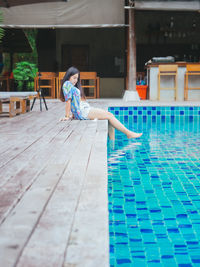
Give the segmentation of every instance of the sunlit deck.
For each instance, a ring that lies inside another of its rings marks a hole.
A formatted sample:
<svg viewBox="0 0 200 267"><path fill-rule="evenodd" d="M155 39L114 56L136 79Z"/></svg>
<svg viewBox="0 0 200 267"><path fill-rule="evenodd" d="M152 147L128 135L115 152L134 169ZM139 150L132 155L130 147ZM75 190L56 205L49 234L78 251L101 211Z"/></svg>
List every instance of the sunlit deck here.
<svg viewBox="0 0 200 267"><path fill-rule="evenodd" d="M107 121L81 121L59 122L59 118L64 115L64 104L59 101L50 101L47 102L49 110L40 112L38 103L32 112L12 118L0 118L0 184L1 188L0 193L0 266L57 266L108 266L109 259L108 252L108 225L107 202L107 153L106 149L107 135Z"/></svg>

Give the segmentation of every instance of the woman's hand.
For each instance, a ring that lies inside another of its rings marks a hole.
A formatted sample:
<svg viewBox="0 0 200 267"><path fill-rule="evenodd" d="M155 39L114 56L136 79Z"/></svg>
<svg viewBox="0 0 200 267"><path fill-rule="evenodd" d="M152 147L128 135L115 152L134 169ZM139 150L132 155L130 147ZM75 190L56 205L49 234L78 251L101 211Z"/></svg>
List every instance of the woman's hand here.
<svg viewBox="0 0 200 267"><path fill-rule="evenodd" d="M72 115L70 111L71 109L71 99L69 99L66 103L65 108L65 112L66 116L64 118L60 118L59 122L60 121L68 121L74 119L74 115L73 114Z"/></svg>
<svg viewBox="0 0 200 267"><path fill-rule="evenodd" d="M59 121L68 121L73 119L72 116L68 116L70 117L66 116L62 118L61 117Z"/></svg>

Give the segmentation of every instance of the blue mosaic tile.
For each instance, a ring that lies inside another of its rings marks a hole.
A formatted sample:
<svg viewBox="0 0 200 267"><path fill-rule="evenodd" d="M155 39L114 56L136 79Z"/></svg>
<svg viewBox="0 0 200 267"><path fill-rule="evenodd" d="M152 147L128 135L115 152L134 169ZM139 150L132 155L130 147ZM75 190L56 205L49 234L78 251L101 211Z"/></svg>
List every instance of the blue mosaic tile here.
<svg viewBox="0 0 200 267"><path fill-rule="evenodd" d="M117 113L117 117L129 128L145 134L138 140L127 140L125 136L116 130L116 140L112 146L108 144L108 187L109 209L110 249L110 266L174 266L187 267L200 266L200 156L200 107L131 107L121 108L110 108L111 113Z"/></svg>
<svg viewBox="0 0 200 267"><path fill-rule="evenodd" d="M140 116L147 115L151 117L152 116L161 117L162 119L166 119L165 115L166 116L169 116L170 119L173 116L179 117L178 118L187 116L190 120L195 116L195 117L200 115L200 107L153 107L142 107L138 106L140 107L111 107L108 109L112 112L113 111L115 111L115 115L119 115L119 111L123 113L121 114L131 115L135 115L139 118Z"/></svg>

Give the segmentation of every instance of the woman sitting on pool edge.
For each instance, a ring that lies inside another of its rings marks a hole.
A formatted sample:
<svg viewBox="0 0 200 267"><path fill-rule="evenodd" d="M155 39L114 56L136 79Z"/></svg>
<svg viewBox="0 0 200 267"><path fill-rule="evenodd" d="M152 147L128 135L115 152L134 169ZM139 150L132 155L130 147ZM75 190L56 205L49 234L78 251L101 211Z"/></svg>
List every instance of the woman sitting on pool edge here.
<svg viewBox="0 0 200 267"><path fill-rule="evenodd" d="M136 133L129 130L122 124L117 120L113 114L109 112L99 108L95 108L91 107L87 101L80 83L80 74L79 70L74 67L70 67L67 71L63 79L60 92L60 97L61 101L66 102L65 110L66 114L64 118L61 119L61 121L64 121L72 119L70 116L70 109L74 118L80 120L92 120L96 119L103 120L108 120L111 125L116 129L126 134L127 138L136 138L140 137L143 133Z"/></svg>

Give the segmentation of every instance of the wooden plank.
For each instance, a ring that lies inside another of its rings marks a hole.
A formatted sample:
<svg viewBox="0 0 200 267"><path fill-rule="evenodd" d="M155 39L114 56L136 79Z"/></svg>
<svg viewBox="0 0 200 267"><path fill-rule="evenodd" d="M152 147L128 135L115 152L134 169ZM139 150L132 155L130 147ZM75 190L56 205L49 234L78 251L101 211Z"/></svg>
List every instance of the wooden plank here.
<svg viewBox="0 0 200 267"><path fill-rule="evenodd" d="M11 119L5 118L0 120L0 129L0 133L6 133L7 131L10 132L11 128L10 126L15 127L19 130L23 132L23 131L27 131L27 129L31 129L33 131L34 127L38 127L38 122L40 125L40 123L45 125L47 123L45 119L51 120L55 119L59 119L59 114L63 114L64 116L64 103L61 103L61 101L58 101L55 106L55 103L48 103L48 105L49 111L43 110L42 113L39 109L38 103L33 111L24 115L18 116ZM30 122L30 118L31 120L32 118L31 123Z"/></svg>
<svg viewBox="0 0 200 267"><path fill-rule="evenodd" d="M2 156L0 154L0 167L6 165L9 161L13 159L21 153L28 147L33 143L34 143L36 138L41 138L41 136L48 133L48 131L55 127L55 120L58 125L58 117L54 119L51 114L50 112L49 115L49 120L45 115L45 118L41 116L41 117L37 123L32 127L30 121L28 124L27 122L29 128L24 130L22 126L21 129L17 127L10 127L8 132L3 134L6 135L11 132L11 128L16 134L17 132L18 138L16 139L12 139L7 142L11 143L13 145L13 149L8 151L7 153ZM26 142L27 138L29 140ZM31 136L32 137L34 138L32 140ZM34 128L34 132L33 134L33 130ZM24 142L21 141L24 140Z"/></svg>
<svg viewBox="0 0 200 267"><path fill-rule="evenodd" d="M98 129L93 144L89 162L85 180L84 183L76 211L73 226L67 248L65 260L63 266L85 266L89 267L98 266L109 266L109 249L108 214L107 189L107 125L106 121L98 121Z"/></svg>
<svg viewBox="0 0 200 267"><path fill-rule="evenodd" d="M32 166L36 163L37 159L40 160L40 164L42 165L42 160L44 160L43 155L44 153L44 157L47 156L48 155L47 159L52 155L50 154L46 154L48 153L48 149L52 149L50 145L55 137L60 134L66 134L67 137L67 133L69 126L70 128L70 123L67 122L66 124L62 124L54 125L54 126L48 133L48 135L44 135L34 140L31 145L30 145L20 154L15 158L15 160L10 161L9 164L0 169L0 185L3 185L5 181L7 181L10 175L14 173L17 174L17 172L24 168L28 162L29 160L32 165ZM7 178L3 177L7 175ZM71 129L69 133L71 133Z"/></svg>
<svg viewBox="0 0 200 267"><path fill-rule="evenodd" d="M12 143L13 147L11 150L7 149L8 153L12 153L10 155L14 157L10 159L10 160L7 165L0 169L0 185L2 185L8 180L13 177L13 174L17 174L18 172L24 168L27 163L27 160L31 160L35 153L36 157L34 160L40 159L40 157L38 157L38 153L40 153L42 149L46 149L42 147L47 144L51 140L52 136L57 134L57 131L59 131L64 128L65 124L61 123L58 122L58 118L56 118L56 119L52 124L48 124L47 127L43 127L45 128L41 130L39 127L39 134L38 131L33 134L28 134L23 136L22 137L20 133L10 134L6 134L11 141L13 141L8 143ZM23 145L24 142L24 149L23 151L19 151L20 149L20 141ZM7 159L6 156L8 155L3 154L2 156L3 160ZM14 130L13 127L11 128L15 133L15 128ZM13 144L15 144L16 141L19 146ZM4 143L6 143L6 141L4 138ZM31 121L29 121L29 124L31 124ZM2 158L1 160L1 165L2 163Z"/></svg>
<svg viewBox="0 0 200 267"><path fill-rule="evenodd" d="M7 149L4 154L0 156L0 168L6 167L10 162L14 160L28 149L36 144L44 134L41 134L43 135L32 137L31 139L30 137L22 136L20 138L12 140L11 141L12 147L11 145L10 149ZM21 141L24 140L24 142ZM48 134L48 131L47 132Z"/></svg>
<svg viewBox="0 0 200 267"><path fill-rule="evenodd" d="M16 117L10 120L6 119L3 123L0 119L0 133L1 137L0 142L0 164L1 166L13 159L15 157L33 142L32 137L36 138L36 136L40 137L44 131L48 132L47 126L50 130L54 126L55 120L58 124L58 120L64 112L64 105L59 101L57 102L62 104L60 105L54 105L49 112L40 112L32 113L31 117L27 117L30 113L23 116ZM7 152L3 156L1 152ZM20 117L25 117L21 120ZM23 138L23 143L22 141Z"/></svg>
<svg viewBox="0 0 200 267"><path fill-rule="evenodd" d="M90 154L96 130L96 125L92 122L81 122L88 125L86 130L82 135L81 141L76 149L74 147L74 152L68 165L60 181L39 222L34 232L24 250L17 265L18 267L23 266L45 266L48 257L48 266L57 267L62 266L68 238L69 238L73 220L73 215L76 209L80 194L82 188ZM60 159L59 160L59 164L61 164Z"/></svg>
<svg viewBox="0 0 200 267"><path fill-rule="evenodd" d="M0 129L0 133L4 134L8 132L9 134L11 131L11 124L13 129L14 127L15 129L16 130L14 131L23 133L28 131L29 129L33 134L33 130L34 130L36 126L36 130L42 126L40 125L45 125L50 121L55 119L57 118L53 118L57 115L57 116L59 115L55 113L54 110L50 110L52 111L36 112L32 112L24 114L8 120L7 118L6 120L6 124L4 121L4 125L1 125L1 119L0 121L0 125L2 126Z"/></svg>
<svg viewBox="0 0 200 267"><path fill-rule="evenodd" d="M34 150L37 155L40 151L40 150L43 146L49 140L51 140L51 133L52 135L57 128L59 124L62 130L64 124L62 123L57 122L57 124L50 127L52 128L48 132L49 128L47 128L47 132L42 135L44 136L41 136L37 137L38 133L35 133L35 137L33 136L34 139L33 139L30 144L30 140L24 142L28 143L27 144L23 152L24 153L18 153L18 156L14 155L15 157L16 158L11 158L7 165L0 169L0 178L1 176L0 182L0 186L4 181L9 179L10 174L17 173L21 168L22 170L23 166L33 153ZM19 162L16 160L18 159L22 160ZM16 150L16 147L13 149ZM16 140L15 138L13 142ZM32 138L32 137L28 136L31 138ZM13 151L9 152L12 153L12 152ZM68 121L67 124L68 126Z"/></svg>
<svg viewBox="0 0 200 267"><path fill-rule="evenodd" d="M58 135L52 136L52 140L49 139L50 142L42 140L41 141L42 148L39 148L37 152L36 148L34 154L27 150L23 155L13 162L17 165L15 166L21 165L19 171L15 171L13 176L13 166L11 166L10 178L3 185L1 180L1 186L3 190L0 191L0 203L1 201L0 210L0 223L2 223L5 219L22 197L23 195L33 183L42 169L46 166L51 159L55 157L56 153L61 149L64 142L71 134L73 130L79 123L79 121L74 121L73 127L65 127L63 131L60 131ZM9 173L8 171L6 176L7 178ZM39 151L39 156L37 155Z"/></svg>
<svg viewBox="0 0 200 267"><path fill-rule="evenodd" d="M74 147L79 148L79 142L74 143L67 140L65 148L68 153L63 153L63 146L60 150L59 154L55 154L53 159L51 159L47 166L40 172L38 178L25 194L13 211L6 219L0 227L0 266L7 266L7 267L15 265L16 262L21 253L22 250L28 241L34 230L51 197L67 166L69 161L74 153ZM80 139L84 133L84 129L77 129L76 134L71 135L71 139L75 138L77 140L78 135ZM79 171L75 170L79 175L80 175ZM46 258L46 262L50 260ZM62 160L58 157L61 156ZM84 139L82 137L81 142Z"/></svg>
<svg viewBox="0 0 200 267"><path fill-rule="evenodd" d="M32 112L24 115L18 116L12 119L0 119L0 134L1 136L0 143L1 141L0 152L2 148L3 149L5 150L6 145L9 146L11 142L13 146L13 150L14 150L16 146L16 151L18 150L17 146L18 144L22 147L23 143L20 138L23 138L23 140L29 139L32 135L41 134L44 128L45 131L47 125L52 125L55 121L57 122L60 116L61 111L61 109L63 114L64 112L64 105L59 105L56 107L55 103L54 106L47 112ZM18 136L16 136L12 139L11 140L10 135L14 133ZM3 146L2 143L2 138L3 140ZM2 162L1 160L0 158L0 162ZM5 155L4 158L6 158Z"/></svg>
<svg viewBox="0 0 200 267"><path fill-rule="evenodd" d="M105 185L100 184L104 179L93 181L93 172L102 176L103 170L95 167L96 161L90 158L97 155L104 148L100 146L95 149L97 143L104 140L99 134L99 130L108 131L99 124L106 122L77 121L58 123L58 119L64 114L64 104L56 101L48 103L50 110L42 112L37 111L18 116L12 119L0 119L0 125L1 143L0 148L10 160L5 166L0 169L0 180L1 186L0 195L0 209L2 213L2 222L0 226L0 266L48 266L73 266L69 252L73 254L75 246L73 242L73 236L76 231L75 227L79 225L77 220L82 220L84 226L80 227L81 239L76 243L78 252L82 243L85 247L84 241L86 236L85 226L88 230L88 235L90 239L90 225L95 216L89 215L91 222L85 220L82 210L86 206L91 207L90 211L86 207L86 211L90 214L93 207L99 205L100 198L99 191L102 189L106 195ZM101 263L106 262L105 243L103 236L105 232L105 220L95 211L97 218L102 226L97 226L97 230L102 234L103 250ZM83 251L77 259L78 264L82 257L87 257L82 261L87 265L76 265L89 267L91 262L87 260L88 255L83 247ZM100 203L106 206L100 209L105 216L107 205L104 200ZM100 243L97 237L89 240L97 242L97 246L100 250ZM90 246L91 252L97 253L95 246ZM91 234L95 230L91 226ZM97 192L90 192L96 188ZM102 165L101 159L98 164ZM79 237L76 234L75 239Z"/></svg>
<svg viewBox="0 0 200 267"><path fill-rule="evenodd" d="M40 174L40 179L29 189L28 194L29 197L24 196L23 200L21 200L17 207L9 217L0 228L0 233L1 237L0 242L0 262L1 266L14 266L16 259L25 243L28 237L31 233L34 226L37 223L38 217L42 211L47 200L50 196L60 174L60 169L54 165L50 165L49 168ZM28 204L28 210L26 209Z"/></svg>

